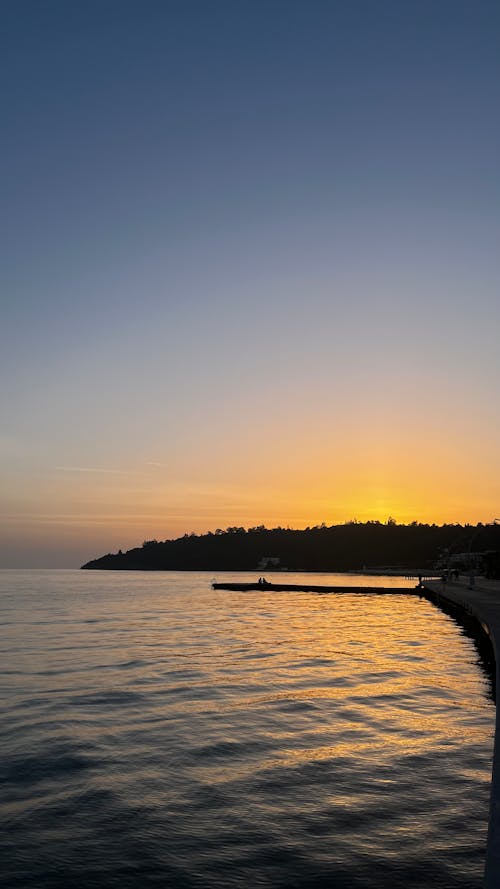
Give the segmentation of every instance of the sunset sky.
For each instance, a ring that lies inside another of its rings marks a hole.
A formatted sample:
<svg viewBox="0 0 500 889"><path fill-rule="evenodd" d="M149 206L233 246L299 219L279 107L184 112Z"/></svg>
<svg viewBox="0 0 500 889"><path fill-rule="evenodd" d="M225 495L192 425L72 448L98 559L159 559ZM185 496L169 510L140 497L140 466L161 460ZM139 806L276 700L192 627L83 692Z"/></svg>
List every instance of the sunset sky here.
<svg viewBox="0 0 500 889"><path fill-rule="evenodd" d="M496 0L177 0L4 0L1 14L2 180L0 404L0 567L78 566L92 557L158 539L234 525L307 525L369 519L476 522L500 517L500 295L499 290L500 6Z"/></svg>

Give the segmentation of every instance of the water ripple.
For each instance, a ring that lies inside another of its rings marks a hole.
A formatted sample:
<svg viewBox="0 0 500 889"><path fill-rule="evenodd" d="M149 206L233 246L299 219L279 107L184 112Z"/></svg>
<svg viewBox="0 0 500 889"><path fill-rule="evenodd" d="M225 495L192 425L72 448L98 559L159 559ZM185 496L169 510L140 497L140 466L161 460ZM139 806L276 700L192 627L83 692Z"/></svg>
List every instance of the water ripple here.
<svg viewBox="0 0 500 889"><path fill-rule="evenodd" d="M382 889L473 889L480 886L486 834L494 715L487 679L481 672L476 648L451 619L417 597L256 593L254 597L211 590L207 575L85 572L0 572L0 651L5 666L0 694L3 711L0 815L4 828L0 841L1 889L131 889L155 887L182 889L257 887L264 889Z"/></svg>

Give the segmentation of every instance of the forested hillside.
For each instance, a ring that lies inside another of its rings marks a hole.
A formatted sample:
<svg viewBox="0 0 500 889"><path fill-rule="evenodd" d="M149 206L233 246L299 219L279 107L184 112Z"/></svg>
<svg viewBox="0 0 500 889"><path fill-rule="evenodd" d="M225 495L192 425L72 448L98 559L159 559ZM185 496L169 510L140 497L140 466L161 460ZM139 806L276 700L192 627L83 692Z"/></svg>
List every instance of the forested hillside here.
<svg viewBox="0 0 500 889"><path fill-rule="evenodd" d="M401 525L390 519L386 524L374 521L365 523L352 522L330 526L322 525L302 530L283 528L266 529L262 526L248 529L233 527L201 535L187 534L180 538L163 542L145 541L141 546L122 553L109 554L88 562L82 567L89 569L143 570L243 570L272 567L270 560L279 560L278 567L294 570L341 571L386 566L431 567L439 560L454 556L500 549L500 525L430 525L416 523Z"/></svg>

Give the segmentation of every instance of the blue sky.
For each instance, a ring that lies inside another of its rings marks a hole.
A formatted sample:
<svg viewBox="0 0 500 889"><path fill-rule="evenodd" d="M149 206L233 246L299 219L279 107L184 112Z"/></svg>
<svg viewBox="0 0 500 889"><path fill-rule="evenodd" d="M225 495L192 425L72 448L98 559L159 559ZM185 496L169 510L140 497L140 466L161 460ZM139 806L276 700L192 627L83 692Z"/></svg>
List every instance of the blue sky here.
<svg viewBox="0 0 500 889"><path fill-rule="evenodd" d="M76 565L104 551L219 525L334 521L395 515L400 519L488 521L498 513L499 256L499 4L491 2L186 2L15 2L2 4L3 229L1 238L2 316L0 362L0 565Z"/></svg>

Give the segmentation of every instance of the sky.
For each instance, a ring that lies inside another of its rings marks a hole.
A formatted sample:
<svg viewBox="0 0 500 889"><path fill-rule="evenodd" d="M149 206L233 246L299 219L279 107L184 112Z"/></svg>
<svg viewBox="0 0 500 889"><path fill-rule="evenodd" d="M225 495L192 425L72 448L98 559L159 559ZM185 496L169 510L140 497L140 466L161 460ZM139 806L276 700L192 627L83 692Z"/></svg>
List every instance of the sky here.
<svg viewBox="0 0 500 889"><path fill-rule="evenodd" d="M499 291L500 7L496 0L299 0L2 0L0 42L2 136L0 271L0 567L77 567L94 556L166 538L236 525L301 526L352 521L488 522L500 516L500 296Z"/></svg>

